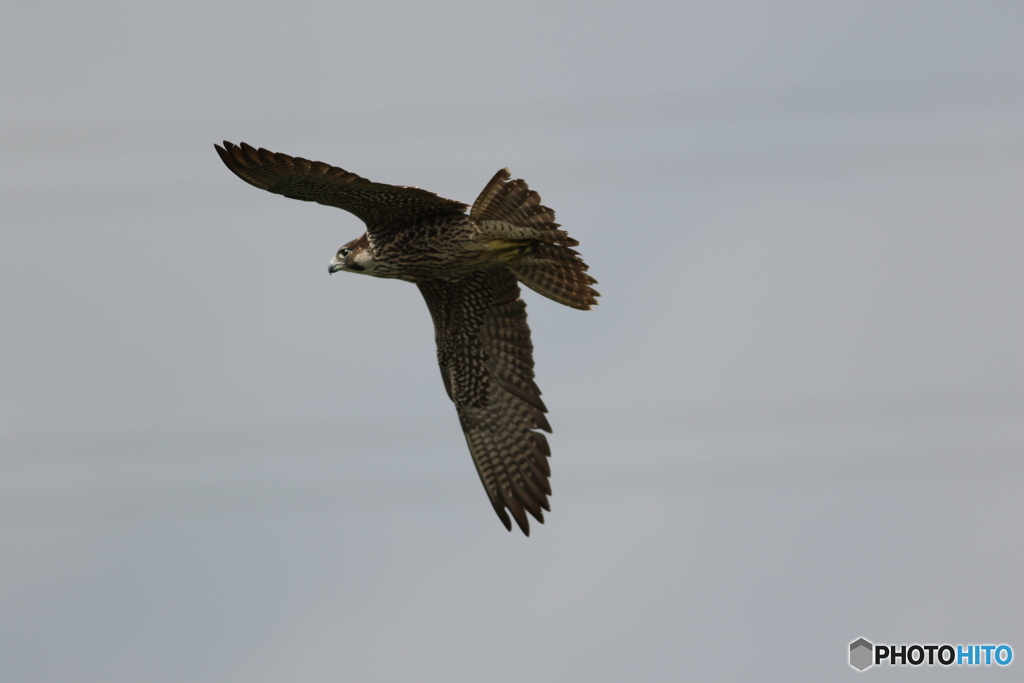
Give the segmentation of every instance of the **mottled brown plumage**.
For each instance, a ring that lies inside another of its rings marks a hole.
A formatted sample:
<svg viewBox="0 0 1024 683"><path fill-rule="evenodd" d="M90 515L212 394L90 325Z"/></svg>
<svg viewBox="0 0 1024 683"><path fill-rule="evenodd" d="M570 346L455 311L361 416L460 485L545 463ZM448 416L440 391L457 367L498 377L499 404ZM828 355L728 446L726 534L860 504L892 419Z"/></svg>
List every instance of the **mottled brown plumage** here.
<svg viewBox="0 0 1024 683"><path fill-rule="evenodd" d="M493 177L466 215L467 205L416 188L375 183L327 164L226 142L216 150L229 169L253 186L296 199L312 201L350 211L366 223L367 233L342 247L330 264L330 272L345 270L417 283L434 321L438 360L446 391L454 403L473 459L495 511L508 529L512 526L507 510L523 532L529 535L528 513L543 523L543 510L549 510L549 446L541 431L551 431L534 377L531 339L519 282L564 305L585 310L598 303L586 265L571 247L579 244L554 223L554 214L522 180L512 180L504 168Z"/></svg>

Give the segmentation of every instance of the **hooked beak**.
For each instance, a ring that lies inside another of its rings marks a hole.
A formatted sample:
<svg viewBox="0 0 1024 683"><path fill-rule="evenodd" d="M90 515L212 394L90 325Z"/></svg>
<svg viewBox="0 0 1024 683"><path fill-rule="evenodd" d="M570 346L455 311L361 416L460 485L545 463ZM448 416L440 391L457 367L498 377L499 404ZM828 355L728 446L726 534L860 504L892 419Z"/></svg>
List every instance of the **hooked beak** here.
<svg viewBox="0 0 1024 683"><path fill-rule="evenodd" d="M333 274L333 273L344 269L344 263L336 257L331 260L329 264L328 270L329 274Z"/></svg>

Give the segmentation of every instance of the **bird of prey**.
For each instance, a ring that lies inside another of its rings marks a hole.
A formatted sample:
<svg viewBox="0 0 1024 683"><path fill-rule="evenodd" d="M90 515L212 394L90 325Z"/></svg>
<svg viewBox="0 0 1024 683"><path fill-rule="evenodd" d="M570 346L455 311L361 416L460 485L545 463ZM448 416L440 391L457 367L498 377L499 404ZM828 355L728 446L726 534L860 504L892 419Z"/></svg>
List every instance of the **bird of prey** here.
<svg viewBox="0 0 1024 683"><path fill-rule="evenodd" d="M342 246L330 262L329 272L346 271L416 283L424 297L434 323L438 362L446 392L454 403L472 458L494 510L509 531L512 527L507 510L525 535L529 535L528 513L541 523L550 493L549 444L541 431L552 432L534 375L533 349L519 282L561 304L585 311L597 304L594 277L573 247L579 244L554 222L554 212L541 204L539 195L505 169L498 170L471 207L418 188L376 183L329 164L226 142L214 146L227 167L243 180L259 188L294 199L316 202L348 211L366 223L366 233Z"/></svg>

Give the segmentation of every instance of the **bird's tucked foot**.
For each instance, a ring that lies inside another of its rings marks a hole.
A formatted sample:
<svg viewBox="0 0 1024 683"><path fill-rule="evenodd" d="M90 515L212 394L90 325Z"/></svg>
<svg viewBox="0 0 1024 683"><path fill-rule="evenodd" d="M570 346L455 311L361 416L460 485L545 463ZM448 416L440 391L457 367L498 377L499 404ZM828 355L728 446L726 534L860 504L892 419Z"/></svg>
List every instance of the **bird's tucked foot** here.
<svg viewBox="0 0 1024 683"><path fill-rule="evenodd" d="M530 240L515 240L493 239L487 242L488 249L493 252L499 261L508 262L513 260L532 251L532 244Z"/></svg>

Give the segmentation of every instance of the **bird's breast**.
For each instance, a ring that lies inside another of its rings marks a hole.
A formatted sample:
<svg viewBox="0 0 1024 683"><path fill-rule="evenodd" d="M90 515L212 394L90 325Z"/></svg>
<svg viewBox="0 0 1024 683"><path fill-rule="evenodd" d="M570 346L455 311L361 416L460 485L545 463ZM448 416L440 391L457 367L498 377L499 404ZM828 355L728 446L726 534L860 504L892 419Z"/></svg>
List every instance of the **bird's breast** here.
<svg viewBox="0 0 1024 683"><path fill-rule="evenodd" d="M467 216L439 218L411 225L390 235L375 244L375 260L395 277L412 282L419 282L428 280L457 278L492 264L493 258L484 238L480 235L473 221Z"/></svg>

